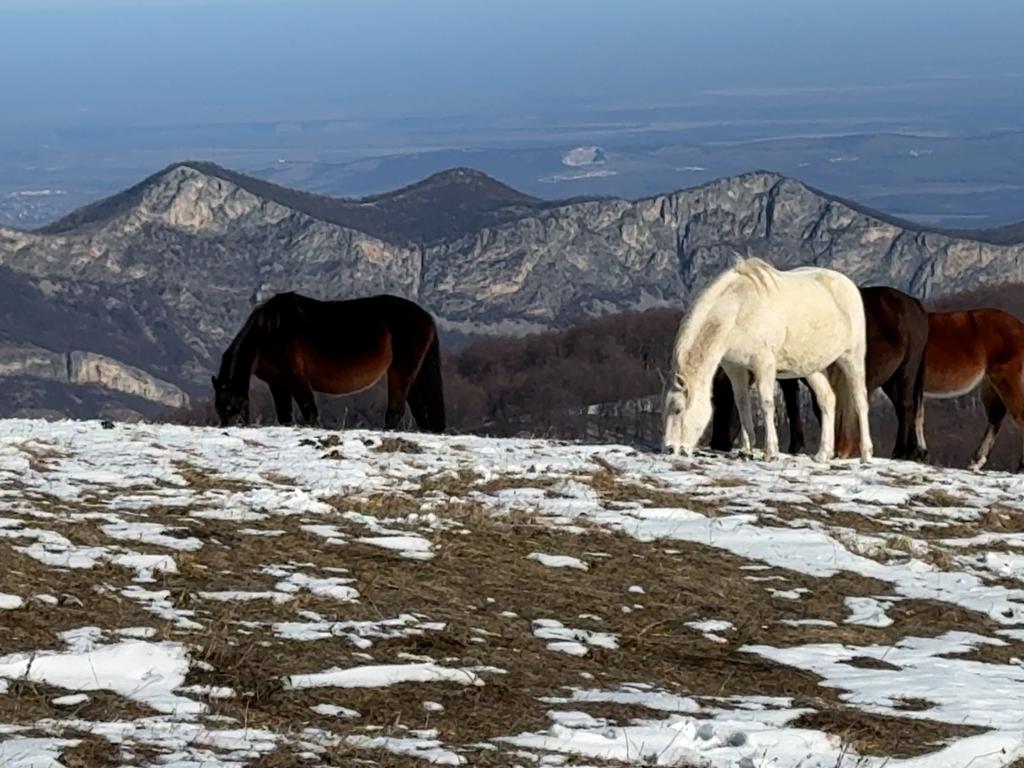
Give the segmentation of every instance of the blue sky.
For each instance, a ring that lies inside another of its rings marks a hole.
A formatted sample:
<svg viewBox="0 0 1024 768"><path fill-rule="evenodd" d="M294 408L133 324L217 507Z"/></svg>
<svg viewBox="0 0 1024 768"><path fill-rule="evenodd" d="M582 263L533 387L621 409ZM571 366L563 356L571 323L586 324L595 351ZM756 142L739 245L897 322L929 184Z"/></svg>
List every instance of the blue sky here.
<svg viewBox="0 0 1024 768"><path fill-rule="evenodd" d="M0 0L0 125L166 125L207 122L275 121L326 118L369 119L394 116L566 113L603 106L683 104L709 91L772 99L810 86L831 91L870 86L885 94L891 85L937 77L1021 77L1024 66L1019 37L1024 24L1024 3L1014 0L857 0L701 0L365 0L166 0Z"/></svg>

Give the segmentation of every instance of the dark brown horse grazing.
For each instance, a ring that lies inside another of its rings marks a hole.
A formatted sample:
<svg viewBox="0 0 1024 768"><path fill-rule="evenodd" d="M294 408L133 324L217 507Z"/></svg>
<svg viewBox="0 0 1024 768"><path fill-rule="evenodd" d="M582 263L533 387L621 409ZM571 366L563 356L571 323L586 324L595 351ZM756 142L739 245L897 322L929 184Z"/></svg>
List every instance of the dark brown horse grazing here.
<svg viewBox="0 0 1024 768"><path fill-rule="evenodd" d="M977 470L986 463L998 432L1008 412L1024 433L1024 322L998 309L976 309L967 311L937 312L928 314L930 328L925 379L925 396L930 399L953 398L978 390L986 412L988 425L970 466ZM916 431L919 444L924 445L923 414L919 414ZM1024 444L1022 444L1022 457L1017 471L1024 471Z"/></svg>
<svg viewBox="0 0 1024 768"><path fill-rule="evenodd" d="M925 459L926 447L915 428L919 420L923 426L924 361L929 337L928 314L919 300L888 286L860 288L865 310L867 343L866 362L866 384L869 393L881 386L897 410L898 429L893 458ZM711 447L718 450L729 450L739 429L737 412L728 378L719 370L713 385L714 417ZM781 384L790 426L790 453L798 453L804 448L804 434L799 402L798 379L782 379ZM855 418L839 410L836 419L836 456L843 457L855 456L859 450Z"/></svg>
<svg viewBox="0 0 1024 768"><path fill-rule="evenodd" d="M351 394L367 389L387 374L388 394L385 428L398 427L408 402L419 429L440 433L446 428L438 336L433 317L415 303L398 297L385 295L345 301L320 301L293 293L278 294L254 310L223 355L218 374L213 379L216 410L222 426L249 423L249 380L252 373L269 384L279 423L291 424L293 397L307 424L318 424L319 418L314 392Z"/></svg>

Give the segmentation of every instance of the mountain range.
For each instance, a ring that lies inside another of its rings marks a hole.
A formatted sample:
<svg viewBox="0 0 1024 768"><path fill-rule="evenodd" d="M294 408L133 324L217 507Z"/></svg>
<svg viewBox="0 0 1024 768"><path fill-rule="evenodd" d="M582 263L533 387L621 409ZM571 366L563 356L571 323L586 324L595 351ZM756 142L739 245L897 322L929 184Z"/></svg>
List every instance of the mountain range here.
<svg viewBox="0 0 1024 768"><path fill-rule="evenodd" d="M386 292L414 298L435 314L450 343L484 334L515 334L560 327L591 315L684 304L714 275L738 256L758 255L784 268L809 263L839 269L860 283L890 284L926 298L983 286L1024 281L1024 228L947 233L895 219L774 173L756 172L717 180L698 187L638 200L591 198L549 202L523 194L479 172L459 167L393 192L360 199L340 199L296 191L204 162L185 162L171 166L123 192L83 208L38 231L0 230L0 413L61 412L79 416L174 407L206 393L210 370L254 304L288 289L323 298L342 298Z"/></svg>

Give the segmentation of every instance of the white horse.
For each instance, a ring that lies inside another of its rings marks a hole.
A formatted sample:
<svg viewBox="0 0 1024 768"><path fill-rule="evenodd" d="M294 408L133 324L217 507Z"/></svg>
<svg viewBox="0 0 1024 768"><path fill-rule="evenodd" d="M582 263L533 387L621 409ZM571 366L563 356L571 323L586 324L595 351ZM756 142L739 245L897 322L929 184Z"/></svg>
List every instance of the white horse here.
<svg viewBox="0 0 1024 768"><path fill-rule="evenodd" d="M865 316L860 292L852 281L836 271L809 267L780 272L760 259L748 259L725 271L697 299L679 329L673 352L673 375L669 381L664 404L664 444L669 452L690 455L712 416L711 393L713 375L720 364L730 379L742 424L741 451L750 452L754 431L749 388L751 374L758 390L765 421L765 459L777 458L779 450L774 415L776 378L805 378L817 399L822 415L821 443L815 459L826 462L834 455L834 417L837 397L850 398L861 429L861 460L867 462L873 453L868 424L868 400L865 382Z"/></svg>

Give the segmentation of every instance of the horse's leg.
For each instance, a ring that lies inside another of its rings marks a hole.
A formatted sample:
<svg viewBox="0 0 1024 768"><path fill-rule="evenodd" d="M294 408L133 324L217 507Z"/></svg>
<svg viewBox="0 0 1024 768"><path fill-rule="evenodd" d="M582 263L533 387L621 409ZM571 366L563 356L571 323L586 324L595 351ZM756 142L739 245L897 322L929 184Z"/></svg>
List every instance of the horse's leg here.
<svg viewBox="0 0 1024 768"><path fill-rule="evenodd" d="M764 456L765 460L776 460L779 455L779 448L778 437L775 422L775 404L776 370L773 362L759 361L758 367L755 373L755 381L760 399L765 426L765 439Z"/></svg>
<svg viewBox="0 0 1024 768"><path fill-rule="evenodd" d="M979 396L986 413L987 421L986 430L969 466L971 470L979 470L986 464L1000 429L1007 413L1007 407L990 379L986 378L979 387Z"/></svg>
<svg viewBox="0 0 1024 768"><path fill-rule="evenodd" d="M827 374L833 387L833 392L836 398L834 458L846 459L851 458L859 454L861 449L859 427L854 417L857 411L853 405L853 396L846 377L837 363L829 367Z"/></svg>
<svg viewBox="0 0 1024 768"><path fill-rule="evenodd" d="M721 367L714 375L712 385L712 403L713 415L710 448L717 451L730 451L740 430L737 408L732 383Z"/></svg>
<svg viewBox="0 0 1024 768"><path fill-rule="evenodd" d="M799 383L799 379L783 379L779 381L782 391L789 424L790 438L788 450L789 454L798 454L802 452L805 446L805 436L801 414Z"/></svg>
<svg viewBox="0 0 1024 768"><path fill-rule="evenodd" d="M269 385L273 400L278 423L282 425L292 425L292 394L290 389L284 381L276 380Z"/></svg>
<svg viewBox="0 0 1024 768"><path fill-rule="evenodd" d="M901 369L882 385L883 390L892 403L896 413L897 421L897 434L892 455L892 459L910 459L910 445L913 441L914 403L914 380L906 375L906 369Z"/></svg>
<svg viewBox="0 0 1024 768"><path fill-rule="evenodd" d="M806 377L806 381L814 396L820 411L820 418L821 430L819 449L815 456L815 460L819 462L827 462L834 456L835 440L835 421L836 397L827 375L823 372L816 372Z"/></svg>
<svg viewBox="0 0 1024 768"><path fill-rule="evenodd" d="M755 436L750 394L750 374L748 370L739 366L723 363L722 367L725 371L731 384L736 407L739 414L741 426L740 435L740 452L748 455L751 451Z"/></svg>
<svg viewBox="0 0 1024 768"><path fill-rule="evenodd" d="M855 354L835 361L844 382L844 395L852 399L858 422L860 434L860 455L862 463L868 462L873 454L873 446L870 432L869 407L865 378L865 360L863 354Z"/></svg>
<svg viewBox="0 0 1024 768"><path fill-rule="evenodd" d="M385 417L385 430L394 430L399 427L405 414L407 397L410 381L397 370L393 364L387 371L388 395L388 402Z"/></svg>
<svg viewBox="0 0 1024 768"><path fill-rule="evenodd" d="M907 426L907 459L923 462L927 459L927 448L924 436L924 385L926 370L926 362L924 358L924 348L919 351L916 365L907 364L907 368L913 370L913 383L909 390L911 399L910 411L913 427Z"/></svg>
<svg viewBox="0 0 1024 768"><path fill-rule="evenodd" d="M918 451L922 460L926 457L928 452L924 426L925 422L925 399L923 386L916 399L916 408L914 418L914 434Z"/></svg>
<svg viewBox="0 0 1024 768"><path fill-rule="evenodd" d="M293 381L291 388L292 395L297 403L303 419L307 426L320 427L319 413L314 393L308 383L301 381Z"/></svg>

